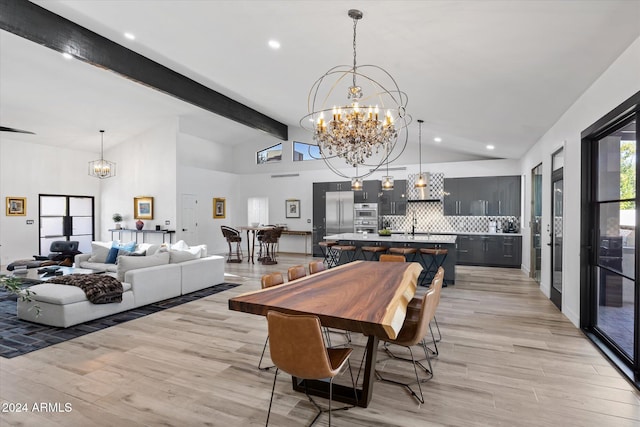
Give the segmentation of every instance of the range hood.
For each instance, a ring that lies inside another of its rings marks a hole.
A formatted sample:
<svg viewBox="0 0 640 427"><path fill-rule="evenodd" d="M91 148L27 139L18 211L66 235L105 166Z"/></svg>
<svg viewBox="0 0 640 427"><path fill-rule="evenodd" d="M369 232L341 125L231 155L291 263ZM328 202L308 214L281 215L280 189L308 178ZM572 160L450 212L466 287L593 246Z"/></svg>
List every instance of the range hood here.
<svg viewBox="0 0 640 427"><path fill-rule="evenodd" d="M434 180L434 178L439 178L431 174L427 173L423 173L427 182L427 186L422 188L415 188L414 185L418 178L418 174L409 174L407 182L407 202L441 202L440 194L435 194L434 187L436 187Z"/></svg>

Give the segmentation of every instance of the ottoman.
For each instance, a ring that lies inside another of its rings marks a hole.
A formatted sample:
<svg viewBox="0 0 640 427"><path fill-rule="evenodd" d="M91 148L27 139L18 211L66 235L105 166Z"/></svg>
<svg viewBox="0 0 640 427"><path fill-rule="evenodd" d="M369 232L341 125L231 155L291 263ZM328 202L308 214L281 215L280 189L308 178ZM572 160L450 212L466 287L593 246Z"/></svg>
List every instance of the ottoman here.
<svg viewBox="0 0 640 427"><path fill-rule="evenodd" d="M94 304L87 299L83 290L78 287L51 283L43 283L27 288L34 293L31 302L17 300L17 316L21 319L36 323L59 327L67 327L106 316L135 308L133 293L129 283L123 283L122 303ZM39 316L34 306L39 306L40 310Z"/></svg>

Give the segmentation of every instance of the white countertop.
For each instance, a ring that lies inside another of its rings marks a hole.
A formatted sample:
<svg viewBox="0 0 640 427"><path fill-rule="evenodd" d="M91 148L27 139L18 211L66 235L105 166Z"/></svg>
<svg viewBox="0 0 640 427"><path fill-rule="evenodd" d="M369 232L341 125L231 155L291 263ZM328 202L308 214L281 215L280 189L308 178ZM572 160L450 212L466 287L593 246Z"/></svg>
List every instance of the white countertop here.
<svg viewBox="0 0 640 427"><path fill-rule="evenodd" d="M428 234L411 236L410 234L406 236L403 234L393 234L389 236L379 236L378 234L348 233L341 233L332 235L324 236L324 240L345 240L360 241L383 242L406 243L412 242L423 243L448 244L455 244L457 237L456 235Z"/></svg>
<svg viewBox="0 0 640 427"><path fill-rule="evenodd" d="M432 235L462 235L495 236L522 236L522 233L498 233L480 232L460 231L456 232L452 231L428 231L416 230L416 234L425 235L429 234ZM401 230L392 230L393 233L397 233L402 234L405 232Z"/></svg>

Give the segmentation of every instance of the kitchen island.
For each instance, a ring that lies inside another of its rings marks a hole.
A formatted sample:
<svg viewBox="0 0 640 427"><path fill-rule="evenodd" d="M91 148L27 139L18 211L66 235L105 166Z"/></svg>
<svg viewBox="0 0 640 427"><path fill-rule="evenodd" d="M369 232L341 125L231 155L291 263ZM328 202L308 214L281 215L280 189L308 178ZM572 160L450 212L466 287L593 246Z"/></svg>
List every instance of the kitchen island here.
<svg viewBox="0 0 640 427"><path fill-rule="evenodd" d="M357 250L354 259L365 259L361 249L362 246L408 247L419 248L442 248L448 250L448 254L443 266L445 270L444 284L455 284L456 246L457 235L451 235L428 234L416 235L392 234L388 236L380 236L376 234L352 233L342 233L332 235L324 236L324 240L332 240L337 241L342 245L351 245L356 246ZM419 253L414 261L419 262L426 270L427 266Z"/></svg>

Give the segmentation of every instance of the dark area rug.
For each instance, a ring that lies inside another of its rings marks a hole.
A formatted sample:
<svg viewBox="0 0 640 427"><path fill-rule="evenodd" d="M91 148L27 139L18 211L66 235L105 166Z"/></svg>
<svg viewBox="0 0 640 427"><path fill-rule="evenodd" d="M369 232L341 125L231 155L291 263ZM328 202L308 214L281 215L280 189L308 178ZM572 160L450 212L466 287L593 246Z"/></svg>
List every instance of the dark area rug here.
<svg viewBox="0 0 640 427"><path fill-rule="evenodd" d="M240 285L227 282L184 295L91 321L66 328L61 328L38 324L18 319L16 315L16 296L0 290L0 356L6 358L12 358L90 333L186 303L206 297L235 287Z"/></svg>

